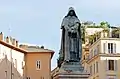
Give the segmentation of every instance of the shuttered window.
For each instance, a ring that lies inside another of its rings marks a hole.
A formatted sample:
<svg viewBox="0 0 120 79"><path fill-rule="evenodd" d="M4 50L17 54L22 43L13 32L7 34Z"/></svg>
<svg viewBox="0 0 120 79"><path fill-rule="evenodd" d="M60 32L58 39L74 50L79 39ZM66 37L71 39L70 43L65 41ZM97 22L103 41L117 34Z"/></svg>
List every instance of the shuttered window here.
<svg viewBox="0 0 120 79"><path fill-rule="evenodd" d="M106 53L106 45L107 44L103 43L103 52Z"/></svg>
<svg viewBox="0 0 120 79"><path fill-rule="evenodd" d="M108 63L108 69L111 70L115 70L114 63L115 65L114 60L109 60Z"/></svg>
<svg viewBox="0 0 120 79"><path fill-rule="evenodd" d="M96 73L98 73L98 62L96 62Z"/></svg>
<svg viewBox="0 0 120 79"><path fill-rule="evenodd" d="M90 67L90 75L92 75L92 64Z"/></svg>
<svg viewBox="0 0 120 79"><path fill-rule="evenodd" d="M40 60L37 60L36 63L36 69L39 70L40 70Z"/></svg>
<svg viewBox="0 0 120 79"><path fill-rule="evenodd" d="M117 71L117 60L108 60L107 65L108 63L107 67L107 70Z"/></svg>
<svg viewBox="0 0 120 79"><path fill-rule="evenodd" d="M112 54L115 53L116 53L116 43L108 43L108 53Z"/></svg>
<svg viewBox="0 0 120 79"><path fill-rule="evenodd" d="M95 63L94 65L94 75L96 70L95 67Z"/></svg>
<svg viewBox="0 0 120 79"><path fill-rule="evenodd" d="M108 43L108 53L112 54L113 52L113 43Z"/></svg>
<svg viewBox="0 0 120 79"><path fill-rule="evenodd" d="M17 59L15 59L15 66L17 69Z"/></svg>

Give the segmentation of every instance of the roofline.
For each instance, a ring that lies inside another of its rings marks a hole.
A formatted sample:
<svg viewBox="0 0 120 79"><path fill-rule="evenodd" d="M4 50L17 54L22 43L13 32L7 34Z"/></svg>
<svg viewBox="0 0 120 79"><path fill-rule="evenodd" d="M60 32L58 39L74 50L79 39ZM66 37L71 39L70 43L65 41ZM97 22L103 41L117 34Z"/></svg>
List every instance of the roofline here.
<svg viewBox="0 0 120 79"><path fill-rule="evenodd" d="M26 54L31 52L29 52L21 48L19 48L9 44L10 43L3 42L5 41L0 40L0 44L5 45L3 46L7 46L7 47L20 52ZM41 52L44 53L51 53L51 58L52 58L55 52L51 50L51 52ZM33 52L36 53L41 53L39 52ZM46 50L46 49L45 48L45 50Z"/></svg>
<svg viewBox="0 0 120 79"><path fill-rule="evenodd" d="M5 46L7 46L7 47L20 52L23 53L27 54L26 53L28 52L22 49L9 44L1 40L0 39L0 44L1 44Z"/></svg>
<svg viewBox="0 0 120 79"><path fill-rule="evenodd" d="M88 47L90 48L94 46L94 45L102 40L115 40L120 41L120 38L101 38L97 40L93 43L93 44Z"/></svg>
<svg viewBox="0 0 120 79"><path fill-rule="evenodd" d="M27 54L31 54L38 53L51 53L51 60L55 52L53 51L51 52L27 52Z"/></svg>

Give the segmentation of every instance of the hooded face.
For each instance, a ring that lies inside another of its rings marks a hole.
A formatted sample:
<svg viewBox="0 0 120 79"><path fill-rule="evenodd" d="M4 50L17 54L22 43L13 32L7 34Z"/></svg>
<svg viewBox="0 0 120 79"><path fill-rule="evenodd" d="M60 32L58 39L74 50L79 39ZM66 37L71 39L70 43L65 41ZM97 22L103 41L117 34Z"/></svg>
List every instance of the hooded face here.
<svg viewBox="0 0 120 79"><path fill-rule="evenodd" d="M76 16L77 17L75 12L72 6L71 8L70 6L69 11L67 15L68 16Z"/></svg>
<svg viewBox="0 0 120 79"><path fill-rule="evenodd" d="M74 11L72 9L69 13L70 16L73 16L74 15Z"/></svg>

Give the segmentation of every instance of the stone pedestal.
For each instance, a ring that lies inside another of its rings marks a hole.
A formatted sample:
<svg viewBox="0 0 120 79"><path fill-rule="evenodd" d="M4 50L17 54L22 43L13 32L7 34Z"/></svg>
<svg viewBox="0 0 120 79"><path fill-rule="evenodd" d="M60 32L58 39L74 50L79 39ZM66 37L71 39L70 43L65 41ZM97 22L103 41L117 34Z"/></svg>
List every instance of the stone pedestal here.
<svg viewBox="0 0 120 79"><path fill-rule="evenodd" d="M59 73L55 75L53 79L88 79L89 75L90 74L84 73Z"/></svg>
<svg viewBox="0 0 120 79"><path fill-rule="evenodd" d="M86 71L84 71L84 69L80 63L78 62L71 62L67 63L63 63L59 70L58 71L54 76L53 79L88 79L88 78L90 74Z"/></svg>

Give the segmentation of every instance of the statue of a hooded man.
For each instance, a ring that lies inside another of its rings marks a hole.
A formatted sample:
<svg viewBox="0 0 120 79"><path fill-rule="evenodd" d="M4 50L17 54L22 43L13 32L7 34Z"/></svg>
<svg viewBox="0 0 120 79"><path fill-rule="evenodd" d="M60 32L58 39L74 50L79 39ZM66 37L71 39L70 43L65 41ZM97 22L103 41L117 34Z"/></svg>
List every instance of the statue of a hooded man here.
<svg viewBox="0 0 120 79"><path fill-rule="evenodd" d="M71 7L70 6L68 14L66 15L68 16L65 16L62 22L61 26L62 32L61 46L60 53L60 57L64 60L62 61L71 62L69 61L79 62L81 57L82 50L81 37L81 32L80 27L81 25L79 20L78 17L77 17L75 12L73 8Z"/></svg>

